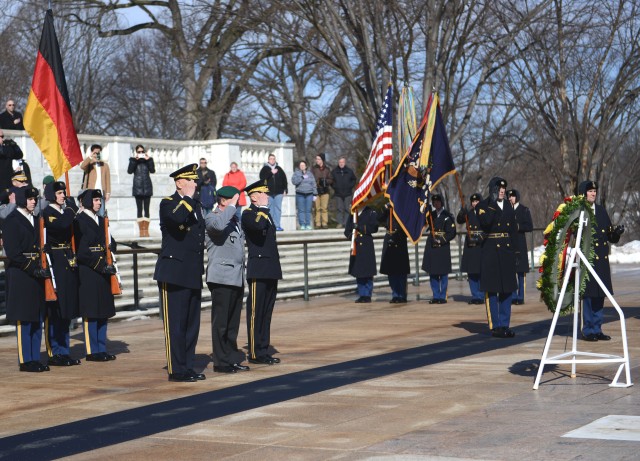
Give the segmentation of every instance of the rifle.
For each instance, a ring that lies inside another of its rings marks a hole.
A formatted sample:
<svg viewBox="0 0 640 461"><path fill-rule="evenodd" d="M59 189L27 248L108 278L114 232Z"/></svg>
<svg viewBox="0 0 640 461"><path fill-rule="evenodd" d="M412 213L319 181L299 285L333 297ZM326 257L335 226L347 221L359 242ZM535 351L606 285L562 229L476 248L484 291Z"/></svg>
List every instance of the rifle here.
<svg viewBox="0 0 640 461"><path fill-rule="evenodd" d="M110 242L111 240L109 230L109 219L105 209L104 223L105 239L105 245L106 265L114 265L114 261L112 253L110 247ZM110 275L111 291L112 295L118 295L122 294L122 292L119 274L116 266L116 274Z"/></svg>
<svg viewBox="0 0 640 461"><path fill-rule="evenodd" d="M44 249L46 242L46 237L44 223L44 218L41 213L39 217L40 245L39 251L40 255L40 261L42 269L47 269L48 266L47 261L47 255ZM44 278L45 298L46 301L56 301L57 297L54 285L53 278L53 273L52 268L50 268L52 278Z"/></svg>

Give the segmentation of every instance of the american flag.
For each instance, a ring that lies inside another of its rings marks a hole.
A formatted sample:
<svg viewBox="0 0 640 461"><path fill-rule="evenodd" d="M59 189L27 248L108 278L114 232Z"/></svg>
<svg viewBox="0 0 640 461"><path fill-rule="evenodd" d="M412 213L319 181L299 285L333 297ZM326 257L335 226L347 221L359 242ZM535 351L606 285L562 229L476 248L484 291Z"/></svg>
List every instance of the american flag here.
<svg viewBox="0 0 640 461"><path fill-rule="evenodd" d="M358 184L354 193L351 208L352 214L361 206L382 192L384 187L384 178L385 166L392 164L392 107L393 87L390 83L377 121L375 135L367 164L363 174Z"/></svg>

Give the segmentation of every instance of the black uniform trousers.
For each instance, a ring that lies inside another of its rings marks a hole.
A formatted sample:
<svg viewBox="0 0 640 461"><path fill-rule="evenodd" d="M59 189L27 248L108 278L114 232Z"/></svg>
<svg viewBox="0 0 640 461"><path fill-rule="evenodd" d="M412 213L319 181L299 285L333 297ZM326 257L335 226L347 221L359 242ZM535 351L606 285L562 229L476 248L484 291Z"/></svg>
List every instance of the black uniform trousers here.
<svg viewBox="0 0 640 461"><path fill-rule="evenodd" d="M272 316L276 299L278 279L249 279L249 293L247 299L247 333L249 348L249 358L254 359L268 355L268 349L270 342L270 328Z"/></svg>
<svg viewBox="0 0 640 461"><path fill-rule="evenodd" d="M212 305L211 323L214 361L214 366L229 366L244 361L244 354L237 349L237 340L242 309L242 302L244 291L244 287L213 283L208 283L209 290L211 291Z"/></svg>
<svg viewBox="0 0 640 461"><path fill-rule="evenodd" d="M192 289L164 282L159 282L161 307L163 316L167 362L167 370L169 374L183 374L194 368L195 351L199 333L200 325L201 299L201 289Z"/></svg>

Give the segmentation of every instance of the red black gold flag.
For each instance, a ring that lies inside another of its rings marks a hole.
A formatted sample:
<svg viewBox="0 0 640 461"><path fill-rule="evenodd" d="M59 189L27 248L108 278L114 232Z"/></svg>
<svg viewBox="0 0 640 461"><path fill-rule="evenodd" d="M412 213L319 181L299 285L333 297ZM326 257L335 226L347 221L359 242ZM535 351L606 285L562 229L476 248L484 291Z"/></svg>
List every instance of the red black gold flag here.
<svg viewBox="0 0 640 461"><path fill-rule="evenodd" d="M76 132L73 124L71 108L59 46L53 23L53 12L49 9L46 13L44 25L35 66L31 89L24 114L24 127L42 152L52 171L54 177L58 178L83 160Z"/></svg>

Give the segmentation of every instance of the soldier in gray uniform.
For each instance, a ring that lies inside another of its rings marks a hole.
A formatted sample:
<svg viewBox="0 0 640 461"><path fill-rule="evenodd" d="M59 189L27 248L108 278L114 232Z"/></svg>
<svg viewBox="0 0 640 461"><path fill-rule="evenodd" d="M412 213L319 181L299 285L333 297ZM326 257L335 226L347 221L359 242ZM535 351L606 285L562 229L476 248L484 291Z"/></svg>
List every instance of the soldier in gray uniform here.
<svg viewBox="0 0 640 461"><path fill-rule="evenodd" d="M214 372L225 373L233 373L250 370L248 366L241 365L245 358L245 354L237 349L237 344L244 289L244 233L236 214L236 209L240 191L233 186L224 186L217 191L217 204L205 219L207 238L208 261L206 275L207 284L211 293L212 303L211 321L214 363Z"/></svg>

